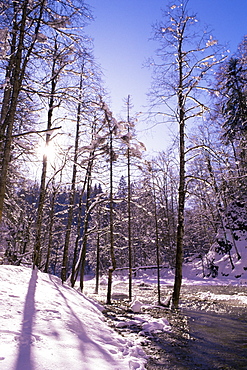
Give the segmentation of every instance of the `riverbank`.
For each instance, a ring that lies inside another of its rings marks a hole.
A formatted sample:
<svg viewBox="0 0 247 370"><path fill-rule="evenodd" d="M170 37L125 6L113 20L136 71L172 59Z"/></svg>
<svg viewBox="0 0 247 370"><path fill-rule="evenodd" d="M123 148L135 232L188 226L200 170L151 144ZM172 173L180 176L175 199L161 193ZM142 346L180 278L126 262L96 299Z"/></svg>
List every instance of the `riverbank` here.
<svg viewBox="0 0 247 370"><path fill-rule="evenodd" d="M168 308L157 306L157 289L155 277L146 276L133 279L133 290L134 300L139 302L139 312L133 312L127 296L128 288L128 282L126 278L115 278L113 286L113 305L105 307L104 313L107 321L112 327L125 337L130 337L134 341L142 345L149 358L146 366L148 370L158 369L181 370L241 370L247 368L247 341L246 337L247 327L247 286L245 285L228 282L224 285L219 280L202 280L186 281L182 287L181 294L180 309L174 312ZM102 278L99 296L93 295L94 285L94 280L87 280L85 287L85 292L104 305L106 281ZM166 278L162 280L161 289L162 300L167 302L172 293L172 279Z"/></svg>

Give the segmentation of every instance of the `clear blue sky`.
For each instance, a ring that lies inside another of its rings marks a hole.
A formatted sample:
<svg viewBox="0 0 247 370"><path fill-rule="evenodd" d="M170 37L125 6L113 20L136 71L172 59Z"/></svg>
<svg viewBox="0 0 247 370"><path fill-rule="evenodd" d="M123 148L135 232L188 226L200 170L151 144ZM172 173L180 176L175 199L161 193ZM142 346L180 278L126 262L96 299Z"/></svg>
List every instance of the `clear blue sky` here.
<svg viewBox="0 0 247 370"><path fill-rule="evenodd" d="M150 39L152 35L152 25L157 21L162 19L161 9L165 9L172 1L164 0L87 0L88 4L92 7L95 20L85 31L94 39L94 55L101 66L104 74L105 85L109 92L111 101L111 109L116 117L120 114L124 104L122 100L130 94L134 105L133 111L143 111L148 103L146 96L151 82L151 70L143 66L146 59L153 56L158 45ZM220 44L228 44L231 54L235 52L244 35L247 34L247 0L189 0L189 7L196 15L201 24L209 25L215 38L217 38Z"/></svg>

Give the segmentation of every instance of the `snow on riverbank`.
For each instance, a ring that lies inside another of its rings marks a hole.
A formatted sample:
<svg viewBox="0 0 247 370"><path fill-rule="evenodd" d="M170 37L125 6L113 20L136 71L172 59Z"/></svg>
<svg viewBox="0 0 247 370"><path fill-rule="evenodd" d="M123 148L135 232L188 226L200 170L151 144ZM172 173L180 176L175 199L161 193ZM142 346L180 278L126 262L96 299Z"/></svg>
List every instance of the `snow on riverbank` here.
<svg viewBox="0 0 247 370"><path fill-rule="evenodd" d="M85 294L80 293L66 284L62 285L57 277L24 267L0 265L0 307L1 317L0 340L0 370L59 370L63 369L78 370L94 370L98 368L102 370L144 370L147 358L139 343L144 340L142 335L134 335L130 337L122 337L108 326L101 311L103 307L90 298L93 298L105 303L107 282L105 277L101 278L99 295L94 295L95 279L91 278L85 281ZM166 318L154 318L146 313L145 309L157 306L157 287L156 270L146 270L135 277L133 283L133 302L128 305L133 314L131 319L118 317L118 329L128 326L137 325L143 333L162 331L170 332L171 327ZM236 304L247 305L246 278L234 279L229 277L213 278L203 278L194 270L193 266L185 265L183 285L196 285L206 287L198 291L191 299L197 298L217 301L228 300ZM113 301L124 298L128 303L128 276L115 275L113 282ZM162 296L163 301L171 295L174 276L171 270L162 270L161 286L167 294ZM229 293L224 289L223 294L209 292L205 285L238 285L239 289Z"/></svg>
<svg viewBox="0 0 247 370"><path fill-rule="evenodd" d="M1 318L0 339L1 343L0 350L0 370L59 370L63 369L76 370L120 370L135 369L142 370L146 361L144 352L138 344L122 337L108 327L100 310L100 306L82 294L66 285L62 285L59 279L53 276L23 267L0 265L0 306Z"/></svg>
<svg viewBox="0 0 247 370"><path fill-rule="evenodd" d="M213 278L212 276L203 278L203 275L194 263L184 264L183 271L183 278L181 296L183 301L183 292L190 295L192 301L197 299L212 301L231 301L231 304L247 305L247 297L246 293L247 283L247 275L240 278L235 278L231 276L224 276ZM157 273L156 269L146 269L144 270L139 270L138 274L133 278L133 300L129 305L130 310L137 313L136 324L140 323L143 318L140 314L147 309L158 306L157 297ZM113 277L113 284L112 293L113 301L124 299L128 302L128 277L121 271L115 273ZM168 304L172 294L174 281L174 272L170 269L161 269L160 273L161 277L160 281L162 290L161 299L162 303L166 305ZM104 276L100 278L100 286L98 295L94 295L95 285L95 278L88 276L84 285L85 287L84 292L87 296L92 297L104 303L106 301L107 277ZM213 294L209 289L214 286L225 287L220 294ZM169 331L169 322L162 330ZM153 322L149 331L155 330ZM147 322L148 318L144 318L142 325ZM157 322L156 328L158 329L161 323ZM237 287L233 291L230 287ZM120 322L119 327L125 324ZM229 287L229 295L227 292L227 287Z"/></svg>

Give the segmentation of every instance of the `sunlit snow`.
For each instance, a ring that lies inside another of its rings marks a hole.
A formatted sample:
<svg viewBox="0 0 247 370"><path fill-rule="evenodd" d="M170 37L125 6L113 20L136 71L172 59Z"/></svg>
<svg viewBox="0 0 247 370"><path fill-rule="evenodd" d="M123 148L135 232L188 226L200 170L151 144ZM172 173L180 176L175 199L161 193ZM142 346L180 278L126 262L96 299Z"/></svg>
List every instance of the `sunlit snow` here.
<svg viewBox="0 0 247 370"><path fill-rule="evenodd" d="M0 278L1 282L0 295L1 324L0 335L1 344L0 349L0 370L54 370L58 369L81 370L112 370L143 369L146 361L144 351L135 343L122 337L111 329L106 323L98 305L94 303L88 298L66 285L62 285L58 278L29 268L1 265L0 270Z"/></svg>

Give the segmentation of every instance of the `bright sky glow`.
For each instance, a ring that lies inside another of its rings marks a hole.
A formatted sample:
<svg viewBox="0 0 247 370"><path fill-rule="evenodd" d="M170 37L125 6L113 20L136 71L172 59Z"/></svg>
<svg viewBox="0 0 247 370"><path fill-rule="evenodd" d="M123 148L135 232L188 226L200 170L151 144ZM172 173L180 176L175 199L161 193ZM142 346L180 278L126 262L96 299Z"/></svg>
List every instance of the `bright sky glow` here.
<svg viewBox="0 0 247 370"><path fill-rule="evenodd" d="M154 56L158 44L151 40L152 33L152 25L163 18L161 9L166 9L167 4L174 5L169 0L162 0L143 1L139 0L88 0L88 4L92 7L95 20L86 31L94 40L96 60L101 64L105 78L106 86L110 94L112 111L117 118L120 113L124 117L123 109L124 105L123 100L130 94L134 105L133 112L146 111L148 103L146 95L150 87L151 81L151 70L143 66L148 58ZM214 38L224 45L228 44L231 53L235 52L244 35L247 34L247 0L189 0L189 7L196 15L201 25L208 25ZM152 149L163 150L165 138L165 131L160 127L150 131L140 139L144 140L148 150Z"/></svg>
<svg viewBox="0 0 247 370"><path fill-rule="evenodd" d="M39 143L37 147L37 152L38 158L42 160L42 159L44 155L46 156L49 163L52 164L54 163L57 153L57 149L55 144L54 141L51 140L48 145L46 143L44 139L40 139Z"/></svg>

